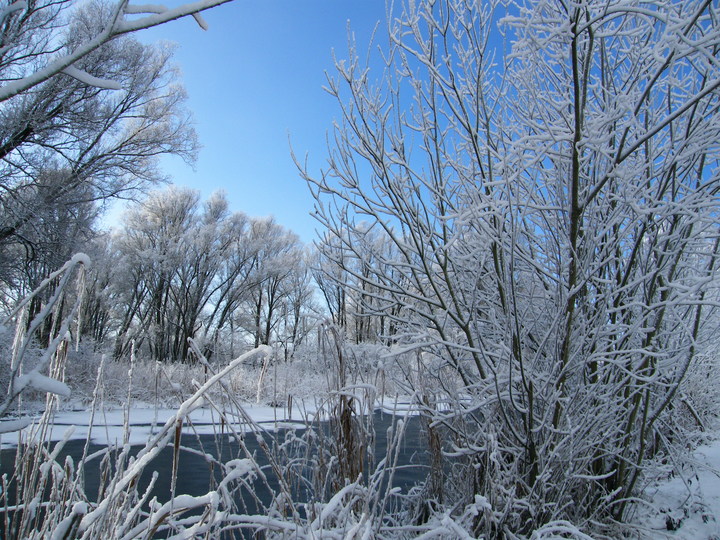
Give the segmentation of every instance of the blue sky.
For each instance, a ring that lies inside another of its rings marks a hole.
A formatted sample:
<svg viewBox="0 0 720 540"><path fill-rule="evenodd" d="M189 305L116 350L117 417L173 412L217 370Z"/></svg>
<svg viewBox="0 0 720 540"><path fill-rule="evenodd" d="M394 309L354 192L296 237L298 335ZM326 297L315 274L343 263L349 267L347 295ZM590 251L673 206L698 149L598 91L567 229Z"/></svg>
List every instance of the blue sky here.
<svg viewBox="0 0 720 540"><path fill-rule="evenodd" d="M325 71L333 72L332 50L341 58L347 58L348 20L364 53L376 23L380 22L377 41L382 43L385 27L385 0L304 0L300 2L270 0L260 1L236 0L203 13L210 28L206 33L191 19L184 19L136 34L143 41L171 40L178 43L175 59L182 72L202 149L194 171L179 159L163 159L163 169L176 184L200 190L204 199L217 189L226 190L232 211L242 211L251 216L274 216L280 224L294 231L305 242L313 241L317 224L310 214L313 202L306 184L299 176L290 156L289 139L298 157L308 154L311 171L319 171L326 158L326 135L340 112L335 102L322 88L325 83Z"/></svg>

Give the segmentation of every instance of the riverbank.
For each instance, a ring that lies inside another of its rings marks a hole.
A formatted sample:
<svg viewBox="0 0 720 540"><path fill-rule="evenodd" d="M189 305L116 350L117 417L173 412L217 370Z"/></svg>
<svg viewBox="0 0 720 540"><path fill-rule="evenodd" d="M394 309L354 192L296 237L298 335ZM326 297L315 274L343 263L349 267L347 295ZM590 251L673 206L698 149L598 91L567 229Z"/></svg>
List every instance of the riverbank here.
<svg viewBox="0 0 720 540"><path fill-rule="evenodd" d="M53 420L45 429L45 440L56 441L66 438L70 440L88 440L94 444L107 446L124 444L137 445L145 444L154 433L170 419L176 417L177 409L168 407L155 407L151 404L139 402L128 408L113 406L108 408L60 410L53 414ZM238 404L242 409L242 415L236 410L224 411L222 415L216 410L205 405L192 409L185 417L182 427L184 434L213 435L221 432L228 433L232 431L240 433L261 429L265 431L276 431L280 429L302 429L313 423L327 419L327 409L321 400L308 398L295 400L289 407L274 407L269 405L246 403ZM399 416L416 415L418 411L410 404L410 397L390 398L375 403L372 409ZM21 431L0 435L0 449L17 447L18 437L31 435L41 417L38 413L31 425ZM228 418L234 421L228 423Z"/></svg>
<svg viewBox="0 0 720 540"><path fill-rule="evenodd" d="M135 363L131 367L117 363L104 363L102 377L96 372L98 382L92 390L89 376L81 386L78 367L73 370L71 384L76 390L71 398L61 398L51 421L41 421L40 413L32 415L34 423L23 431L23 436L30 436L39 424L44 440L88 440L95 445L121 447L142 446L162 434L144 453L149 456L169 451L169 463L177 459L177 433L205 436L262 431L274 431L284 428L300 429L323 419L340 404L340 396L352 397L352 408L361 415L380 407L389 412L408 414L409 398L396 398L387 391L390 386L384 376L373 375L374 385L362 378L340 391L328 391L334 381L307 363L281 364L269 371L255 365L238 362L234 367L228 366L214 374L202 366L162 365L155 363ZM716 516L720 516L720 431L708 429L703 439L695 438L693 445L702 442L687 461L649 464L644 487L631 515L631 528L618 525L618 531L633 531L630 537L643 539L670 538L686 540L719 540L720 532ZM350 442L341 427L334 440L328 439L319 447L330 461L341 456L339 449ZM556 538L558 534L568 534L572 537L585 538L569 523L561 531L555 523L545 531L537 531L532 538ZM356 502L342 502L349 513L356 503L370 495L364 482L357 481ZM17 446L19 433L7 433L0 438L0 447ZM469 508L458 520L470 527L473 512L485 507L481 496L476 509ZM234 478L231 459L228 464L216 462L227 478ZM23 402L24 410L41 410L42 401ZM397 514L394 530L403 531L407 523ZM131 466L115 483L137 474ZM432 524L422 524L422 531L431 532ZM378 432L367 430L370 441ZM385 471L376 478L395 473ZM169 475L178 473L172 465ZM186 389L196 389L189 397Z"/></svg>
<svg viewBox="0 0 720 540"><path fill-rule="evenodd" d="M685 463L668 463L664 466L659 465L646 481L644 496L636 503L632 522L641 540L664 538L682 540L717 540L720 536L720 430L707 435L705 443L696 448ZM47 434L50 440L59 440L65 437L72 440L87 440L96 445L143 445L169 419L175 417L177 410L170 408L156 408L147 403L135 403L132 408L124 409L116 407L106 410L65 410L56 412L51 432ZM234 432L242 433L259 428L266 431L276 431L282 429L301 429L326 415L320 402L308 399L295 402L291 408L247 403L242 405L245 416L231 426L226 425L216 411L208 407L198 407L188 414L182 427L183 433L203 436ZM415 413L407 400L388 399L378 408L386 412L401 415ZM19 434L13 433L0 437L0 449L16 447Z"/></svg>

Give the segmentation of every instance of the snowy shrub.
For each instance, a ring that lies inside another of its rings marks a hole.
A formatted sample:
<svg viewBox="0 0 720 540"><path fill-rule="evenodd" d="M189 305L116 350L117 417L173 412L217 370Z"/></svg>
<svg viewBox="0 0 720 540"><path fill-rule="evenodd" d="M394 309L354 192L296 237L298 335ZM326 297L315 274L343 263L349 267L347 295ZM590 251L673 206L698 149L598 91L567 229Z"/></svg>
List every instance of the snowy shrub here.
<svg viewBox="0 0 720 540"><path fill-rule="evenodd" d="M680 398L677 407L677 416L682 416L688 430L697 430L706 431L715 425L720 414L720 404L716 398L716 386L715 382L720 366L720 357L714 352L717 348L713 347L709 352L698 356L697 360L689 371L687 376L680 390Z"/></svg>
<svg viewBox="0 0 720 540"><path fill-rule="evenodd" d="M346 321L347 335L360 342L372 335L417 354L404 365L405 384L420 398L430 398L423 411L443 431L442 450L448 469L445 508L464 508L480 494L493 511L478 514L472 535L572 535L591 531L612 536L641 488L645 468L660 454L680 457L680 445L701 427L712 404L701 396L703 367L716 352L720 247L717 213L720 122L716 113L720 71L715 44L720 35L715 6L703 1L479 2L446 1L403 2L389 23L381 73L373 73L350 41L349 59L338 60L326 88L340 106L341 118L333 124L327 167L316 174L297 162L316 200L314 215L326 230L318 246L324 291L337 322Z"/></svg>

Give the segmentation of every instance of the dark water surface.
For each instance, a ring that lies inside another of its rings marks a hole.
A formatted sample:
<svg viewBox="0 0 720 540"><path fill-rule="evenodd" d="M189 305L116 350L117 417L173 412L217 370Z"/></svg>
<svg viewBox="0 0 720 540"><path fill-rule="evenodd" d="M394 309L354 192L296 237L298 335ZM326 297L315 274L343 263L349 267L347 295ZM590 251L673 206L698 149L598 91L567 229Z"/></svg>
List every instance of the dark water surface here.
<svg viewBox="0 0 720 540"><path fill-rule="evenodd" d="M205 454L209 454L224 463L232 459L240 459L248 457L238 441L227 435L199 435L183 434L177 465L178 472L174 494L204 495L220 481L221 475L218 466L210 463ZM393 474L392 485L405 492L425 478L428 463L426 439L418 417L405 418L406 429L398 454L397 467ZM259 513L272 499L271 491L278 491L279 483L259 442L256 433L246 433L242 440L248 451L253 455L265 474L267 482L256 480L251 486L242 489L236 500L240 513ZM140 480L140 493L144 492L154 472L159 474L150 497L155 496L161 504L172 497L171 482L173 474L173 449L171 445L162 451L145 469ZM386 456L388 430L397 422L398 417L377 411L373 417L375 434L373 448L375 465ZM306 447L298 442L305 430L281 430L260 435L268 448L273 448L273 438L279 442L288 441L286 454L289 458L306 456ZM96 500L100 483L100 458L86 464L85 473L85 492L90 499ZM67 442L57 461L62 465L67 455L71 456L76 467L85 447L85 440L73 440ZM0 475L5 474L12 477L16 449L0 450ZM314 498L308 484L302 485L293 484L291 488L295 501L306 502ZM90 444L90 453L103 450L104 446ZM135 455L143 446L132 447L131 455ZM328 423L322 423L319 429L328 430ZM11 490L8 497L11 501L16 497ZM305 470L306 476L311 476L313 471ZM298 458L299 467L304 462ZM374 469L371 463L369 473Z"/></svg>

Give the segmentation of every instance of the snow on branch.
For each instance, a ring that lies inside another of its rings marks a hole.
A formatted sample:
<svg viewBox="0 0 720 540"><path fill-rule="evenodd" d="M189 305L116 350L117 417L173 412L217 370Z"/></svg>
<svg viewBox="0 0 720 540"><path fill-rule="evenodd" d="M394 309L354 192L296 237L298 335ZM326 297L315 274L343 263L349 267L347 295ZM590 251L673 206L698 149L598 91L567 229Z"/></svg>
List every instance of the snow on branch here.
<svg viewBox="0 0 720 540"><path fill-rule="evenodd" d="M124 10L126 14L143 14L152 13L159 14L163 13L167 11L167 7L157 4L133 5L128 4Z"/></svg>
<svg viewBox="0 0 720 540"><path fill-rule="evenodd" d="M199 13L193 13L192 15L195 20L198 24L203 30L207 31L209 27L207 23L202 17Z"/></svg>
<svg viewBox="0 0 720 540"><path fill-rule="evenodd" d="M79 69L74 66L69 66L62 71L66 74L89 86L93 86L104 89L117 90L121 90L122 88L120 84L112 80L96 77L83 70Z"/></svg>
<svg viewBox="0 0 720 540"><path fill-rule="evenodd" d="M17 11L21 11L27 9L27 2L23 0L19 0L7 6L0 10L0 24L4 21L7 16Z"/></svg>
<svg viewBox="0 0 720 540"><path fill-rule="evenodd" d="M167 7L158 4L132 5L128 4L125 9L125 14L146 14L150 13L155 14L163 14L168 11ZM198 12L191 14L201 28L204 30L208 30L208 25Z"/></svg>
<svg viewBox="0 0 720 540"><path fill-rule="evenodd" d="M201 27L206 31L208 27L204 20L199 16L200 12L233 0L200 0L200 1L184 4L171 9L161 5L131 6L129 4L125 6L124 12L133 14L148 13L153 13L143 18L132 20L127 20L123 19L116 30L116 35L140 30L168 22L188 15L192 15ZM148 7L146 11L140 11Z"/></svg>
<svg viewBox="0 0 720 540"><path fill-rule="evenodd" d="M80 265L87 267L92 263L89 256L81 252L74 255L59 269L53 272L40 283L33 292L26 296L6 317L0 324L5 325L9 324L12 319L15 318L20 311L25 306L42 291L51 285L55 279L63 275L69 275L71 271ZM44 314L40 313L36 318L39 318Z"/></svg>
<svg viewBox="0 0 720 540"><path fill-rule="evenodd" d="M14 388L18 393L29 387L42 391L66 397L69 397L71 393L70 389L64 382L51 378L40 373L36 369L15 379Z"/></svg>
<svg viewBox="0 0 720 540"><path fill-rule="evenodd" d="M11 351L10 372L10 381L5 398L0 404L0 419L8 412L19 395L27 388L32 388L49 393L66 397L70 395L70 388L63 382L40 373L48 367L64 342L70 342L70 325L77 315L80 305L80 298L76 299L66 316L61 318L56 334L44 349L34 369L25 374L21 374L27 351L33 341L36 332L53 314L64 295L72 275L78 275L78 283L82 282L83 271L90 263L89 257L82 253L78 253L65 263L62 268L52 273L31 293L24 298L11 312L6 319L0 321L0 329L6 329L14 318L16 327L15 338ZM23 312L31 301L39 296L42 291L54 286L50 298L44 302L42 309L28 322ZM20 429L25 426L18 423L3 422L0 433Z"/></svg>
<svg viewBox="0 0 720 540"><path fill-rule="evenodd" d="M127 0L120 0L117 5L105 28L99 34L70 53L57 59L38 71L20 79L8 83L0 87L0 103L20 94L62 72L66 72L74 63L112 39L121 35L149 28L190 15L192 15L203 29L207 29L207 23L199 16L199 12L227 3L232 0L202 0L185 4L169 9L159 5L139 6L130 6ZM126 14L152 13L147 16L132 20L125 19ZM21 9L22 5L17 2L4 10L0 16L6 16L10 8L16 4L20 6L13 9ZM69 74L76 73L71 69Z"/></svg>
<svg viewBox="0 0 720 540"><path fill-rule="evenodd" d="M0 420L0 434L10 433L14 432L19 431L29 426L32 422L32 418L28 417L23 418L8 420Z"/></svg>

